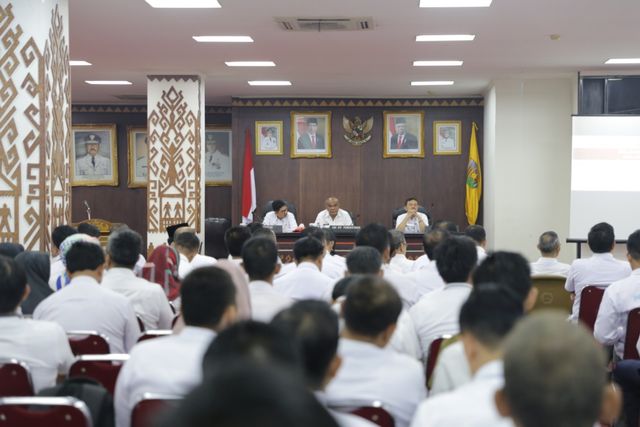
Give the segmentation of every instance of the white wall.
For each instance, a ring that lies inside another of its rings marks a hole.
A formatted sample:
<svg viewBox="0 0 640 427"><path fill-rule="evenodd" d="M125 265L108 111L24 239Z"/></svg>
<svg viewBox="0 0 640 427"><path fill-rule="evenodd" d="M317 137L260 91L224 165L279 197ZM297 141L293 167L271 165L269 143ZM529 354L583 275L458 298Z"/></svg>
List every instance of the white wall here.
<svg viewBox="0 0 640 427"><path fill-rule="evenodd" d="M555 230L563 242L569 230L569 211L571 148L571 116L576 107L577 81L575 76L547 78L520 78L496 80L485 96L484 165L484 215L490 249L519 251L532 261L539 256L535 247L539 234L547 230ZM560 258L568 262L575 257L575 245L565 244Z"/></svg>

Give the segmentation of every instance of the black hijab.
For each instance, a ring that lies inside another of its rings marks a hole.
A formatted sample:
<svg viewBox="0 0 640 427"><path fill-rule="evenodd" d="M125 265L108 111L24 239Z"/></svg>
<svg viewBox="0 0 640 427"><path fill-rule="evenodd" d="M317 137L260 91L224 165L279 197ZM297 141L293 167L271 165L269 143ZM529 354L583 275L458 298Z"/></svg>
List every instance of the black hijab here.
<svg viewBox="0 0 640 427"><path fill-rule="evenodd" d="M17 255L15 260L23 269L27 277L27 281L31 289L30 293L26 300L21 304L22 314L32 314L38 304L53 292L48 283L50 272L50 260L49 255L43 252L37 252L23 252Z"/></svg>

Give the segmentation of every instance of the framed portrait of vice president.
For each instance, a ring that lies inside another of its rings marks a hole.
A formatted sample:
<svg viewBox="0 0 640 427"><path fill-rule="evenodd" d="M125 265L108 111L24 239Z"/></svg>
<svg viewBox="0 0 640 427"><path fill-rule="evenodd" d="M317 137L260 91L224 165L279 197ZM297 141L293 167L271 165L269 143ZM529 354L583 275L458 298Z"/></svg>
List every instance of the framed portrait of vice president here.
<svg viewBox="0 0 640 427"><path fill-rule="evenodd" d="M420 111L386 111L383 113L384 129L384 137L383 158L406 158L413 157L424 158L424 112Z"/></svg>
<svg viewBox="0 0 640 427"><path fill-rule="evenodd" d="M76 125L72 126L71 181L73 186L118 186L116 124L102 124L100 125Z"/></svg>
<svg viewBox="0 0 640 427"><path fill-rule="evenodd" d="M331 147L331 111L325 112L291 112L291 158L331 158L332 154Z"/></svg>

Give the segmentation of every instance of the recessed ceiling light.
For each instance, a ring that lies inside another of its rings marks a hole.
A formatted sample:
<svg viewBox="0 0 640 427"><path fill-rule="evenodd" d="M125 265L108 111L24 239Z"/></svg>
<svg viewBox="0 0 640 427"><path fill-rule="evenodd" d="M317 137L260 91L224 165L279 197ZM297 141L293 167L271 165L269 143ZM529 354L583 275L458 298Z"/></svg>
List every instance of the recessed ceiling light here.
<svg viewBox="0 0 640 427"><path fill-rule="evenodd" d="M475 39L475 35L467 35L462 34L458 35L420 35L416 36L416 42L432 42L453 41L472 41Z"/></svg>
<svg viewBox="0 0 640 427"><path fill-rule="evenodd" d="M432 61L428 60L426 61L415 61L413 62L413 66L432 66L436 67L441 66L461 66L463 65L463 61L459 60L446 60Z"/></svg>
<svg viewBox="0 0 640 427"><path fill-rule="evenodd" d="M229 61L224 63L230 67L274 67L277 65L272 61Z"/></svg>
<svg viewBox="0 0 640 427"><path fill-rule="evenodd" d="M85 81L87 84L96 85L131 85L133 84L129 81L119 80L87 80Z"/></svg>
<svg viewBox="0 0 640 427"><path fill-rule="evenodd" d="M250 36L193 36L193 39L198 42L207 43L223 42L240 43L249 43L254 41Z"/></svg>
<svg viewBox="0 0 640 427"><path fill-rule="evenodd" d="M453 85L455 81L412 81L410 86L438 86Z"/></svg>
<svg viewBox="0 0 640 427"><path fill-rule="evenodd" d="M252 86L290 86L292 85L290 81L248 81L248 84Z"/></svg>
<svg viewBox="0 0 640 427"><path fill-rule="evenodd" d="M420 0L420 8L434 8L457 7L488 7L492 4L492 0Z"/></svg>
<svg viewBox="0 0 640 427"><path fill-rule="evenodd" d="M91 66L92 64L86 61L82 60L70 60L69 63L70 66Z"/></svg>
<svg viewBox="0 0 640 427"><path fill-rule="evenodd" d="M605 64L640 64L640 58L611 58L606 61Z"/></svg>
<svg viewBox="0 0 640 427"><path fill-rule="evenodd" d="M151 7L158 8L221 8L221 6L217 0L145 0Z"/></svg>

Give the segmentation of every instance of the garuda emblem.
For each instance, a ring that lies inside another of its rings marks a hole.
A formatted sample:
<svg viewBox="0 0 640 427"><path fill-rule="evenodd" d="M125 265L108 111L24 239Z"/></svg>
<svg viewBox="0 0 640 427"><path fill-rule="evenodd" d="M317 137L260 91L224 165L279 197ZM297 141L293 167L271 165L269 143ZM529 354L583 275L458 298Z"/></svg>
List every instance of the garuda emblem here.
<svg viewBox="0 0 640 427"><path fill-rule="evenodd" d="M367 142L371 139L372 135L371 135L373 127L373 116L363 122L358 115L352 121L345 116L343 116L343 127L346 133L344 136L345 140L355 146L359 146Z"/></svg>

